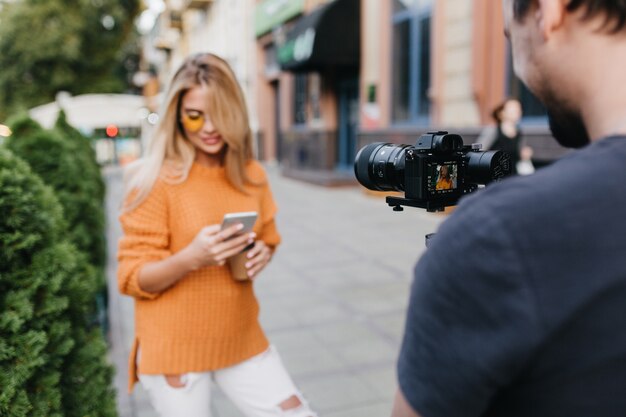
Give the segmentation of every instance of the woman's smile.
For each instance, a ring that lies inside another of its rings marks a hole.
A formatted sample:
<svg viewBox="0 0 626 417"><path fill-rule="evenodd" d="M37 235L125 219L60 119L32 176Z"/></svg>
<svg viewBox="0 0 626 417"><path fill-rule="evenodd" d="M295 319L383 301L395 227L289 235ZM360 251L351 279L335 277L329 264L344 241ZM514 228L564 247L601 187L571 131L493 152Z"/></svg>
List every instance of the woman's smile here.
<svg viewBox="0 0 626 417"><path fill-rule="evenodd" d="M213 135L207 136L201 136L200 138L203 143L207 145L215 145L219 144L222 140L222 139L221 135L217 134Z"/></svg>

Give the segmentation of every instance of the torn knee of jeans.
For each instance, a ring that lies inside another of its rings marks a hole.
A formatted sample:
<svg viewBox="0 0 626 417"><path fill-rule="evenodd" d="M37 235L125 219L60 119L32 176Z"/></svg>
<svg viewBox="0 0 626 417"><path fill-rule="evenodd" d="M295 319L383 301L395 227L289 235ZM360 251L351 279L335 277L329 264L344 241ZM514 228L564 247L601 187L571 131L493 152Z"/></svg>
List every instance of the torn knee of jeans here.
<svg viewBox="0 0 626 417"><path fill-rule="evenodd" d="M317 417L317 415L310 410L307 404L299 395L295 394L279 404L279 407L283 412L285 416L298 417Z"/></svg>
<svg viewBox="0 0 626 417"><path fill-rule="evenodd" d="M187 381L184 375L178 374L174 374L176 375L165 375L165 378L166 382L170 387L175 388L184 388L186 385Z"/></svg>
<svg viewBox="0 0 626 417"><path fill-rule="evenodd" d="M303 404L302 403L298 396L294 394L290 397L279 404L280 409L284 411L294 409L299 407Z"/></svg>

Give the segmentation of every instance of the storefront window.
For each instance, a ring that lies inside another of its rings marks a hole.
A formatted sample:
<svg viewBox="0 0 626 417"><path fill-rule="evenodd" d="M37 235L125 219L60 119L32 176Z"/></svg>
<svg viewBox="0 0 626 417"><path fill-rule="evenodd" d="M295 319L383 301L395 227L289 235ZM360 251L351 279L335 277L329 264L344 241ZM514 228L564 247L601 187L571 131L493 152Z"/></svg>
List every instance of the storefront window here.
<svg viewBox="0 0 626 417"><path fill-rule="evenodd" d="M410 117L410 90L409 92L411 66L410 65L410 21L404 21L394 25L393 48L393 116L394 120L408 120Z"/></svg>
<svg viewBox="0 0 626 417"><path fill-rule="evenodd" d="M405 123L429 123L430 107L429 91L431 79L431 30L432 0L394 0L393 31L392 82L392 114L394 122Z"/></svg>
<svg viewBox="0 0 626 417"><path fill-rule="evenodd" d="M307 74L295 74L295 92L294 96L295 100L294 107L294 124L301 125L306 123L306 114L307 92Z"/></svg>
<svg viewBox="0 0 626 417"><path fill-rule="evenodd" d="M418 0L395 0L394 3L394 13L400 12L408 9L415 8L418 4Z"/></svg>
<svg viewBox="0 0 626 417"><path fill-rule="evenodd" d="M265 67L264 69L266 77L273 77L277 76L280 72L280 68L278 62L277 63L276 49L274 45L265 48Z"/></svg>
<svg viewBox="0 0 626 417"><path fill-rule="evenodd" d="M310 92L311 110L312 120L321 120L321 105L320 101L321 87L321 78L318 72L310 75Z"/></svg>
<svg viewBox="0 0 626 417"><path fill-rule="evenodd" d="M430 44L431 22L431 15L426 15L421 19L419 27L421 33L420 36L421 42L419 63L420 67L419 73L418 92L418 99L419 101L417 111L419 116L426 118L429 116L430 110L430 105L429 92L431 77L431 62L430 57L431 51Z"/></svg>

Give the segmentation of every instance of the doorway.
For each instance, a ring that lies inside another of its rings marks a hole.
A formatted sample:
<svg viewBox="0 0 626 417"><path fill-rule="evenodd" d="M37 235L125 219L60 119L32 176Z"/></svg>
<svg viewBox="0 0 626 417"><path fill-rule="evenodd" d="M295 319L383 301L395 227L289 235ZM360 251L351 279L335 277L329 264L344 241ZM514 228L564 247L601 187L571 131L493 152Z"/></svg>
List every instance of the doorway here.
<svg viewBox="0 0 626 417"><path fill-rule="evenodd" d="M281 112L280 93L279 81L274 81L271 83L274 105L273 120L275 152L276 161L281 162L283 154L283 147L281 131L280 116Z"/></svg>
<svg viewBox="0 0 626 417"><path fill-rule="evenodd" d="M359 97L358 92L358 77L346 78L338 82L339 107L337 156L337 168L341 170L352 170L356 153L358 120L358 101Z"/></svg>

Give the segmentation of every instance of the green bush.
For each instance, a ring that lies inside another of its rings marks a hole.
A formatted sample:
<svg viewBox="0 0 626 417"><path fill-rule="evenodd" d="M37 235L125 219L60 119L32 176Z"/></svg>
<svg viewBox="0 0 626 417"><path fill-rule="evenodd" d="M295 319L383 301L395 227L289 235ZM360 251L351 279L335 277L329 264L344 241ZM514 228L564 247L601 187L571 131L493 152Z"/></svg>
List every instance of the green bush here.
<svg viewBox="0 0 626 417"><path fill-rule="evenodd" d="M100 329L93 326L92 320L95 310L94 301L98 287L98 275L82 253L75 251L73 247L66 247L64 251L56 251L55 260L48 259L49 264L57 267L58 273L65 273L71 277L68 281L66 289L70 301L66 314L71 324L71 337L75 343L63 364L61 377L59 382L62 396L62 408L66 417L111 417L116 416L114 393L112 386L113 369L106 361L107 347Z"/></svg>
<svg viewBox="0 0 626 417"><path fill-rule="evenodd" d="M25 112L16 115L12 117L7 121L7 125L11 127L12 133L14 136L21 137L25 137L44 130L42 126L35 121Z"/></svg>
<svg viewBox="0 0 626 417"><path fill-rule="evenodd" d="M96 295L103 287L101 268L94 267L86 250L76 250L89 247L89 236L103 233L104 224L89 214L89 210L102 209L102 205L86 192L87 183L77 164L73 163L73 148L55 133L34 128L19 131L29 133L22 137L12 136L6 146L28 159L30 167L0 146L0 252L0 416L28 416L107 417L116 415L113 391L111 387L112 367L106 363L106 344L99 329L93 327ZM53 190L43 185L42 178Z"/></svg>
<svg viewBox="0 0 626 417"><path fill-rule="evenodd" d="M111 385L114 369L103 362L107 352L107 346L99 329L93 329L89 331L80 330L76 336L77 345L69 354L75 359L65 367L61 380L63 400L63 408L66 417L113 417L117 416L115 401L115 393Z"/></svg>
<svg viewBox="0 0 626 417"><path fill-rule="evenodd" d="M88 217L82 212L74 225L74 233L73 238L76 244L88 253L90 261L96 268L99 278L99 289L95 297L99 307L96 319L105 331L108 327L107 313L108 303L108 294L104 270L106 259L105 214L104 210L105 184L96 158L96 154L90 140L68 123L64 111L60 111L55 125L54 130L70 148L75 168L82 173L82 184L81 191L84 195L80 202L90 204Z"/></svg>
<svg viewBox="0 0 626 417"><path fill-rule="evenodd" d="M26 135L13 134L6 142L6 146L19 157L25 160L38 175L43 179L45 183L53 188L64 210L66 219L68 223L68 235L70 240L82 251L87 254L91 263L96 266L103 267L106 261L104 232L105 222L102 199L100 189L102 185L86 174L89 170L86 166L85 159L68 140L64 139L57 131L35 130L30 129Z"/></svg>
<svg viewBox="0 0 626 417"><path fill-rule="evenodd" d="M0 263L0 415L14 416L37 415L47 416L60 415L59 364L72 346L73 341L69 336L69 324L63 313L69 303L61 292L67 277L58 275L42 276L41 271L41 259L47 253L54 251L55 243L62 235L62 210L52 192L30 170L28 166L0 147ZM57 364L56 368L48 369L49 364Z"/></svg>
<svg viewBox="0 0 626 417"><path fill-rule="evenodd" d="M93 186L91 190L94 197L104 204L105 192L105 185L100 171L100 167L97 162L96 154L90 139L84 136L83 134L68 123L64 111L60 111L55 126L55 130L74 148L76 161L81 167L86 178L92 182Z"/></svg>

